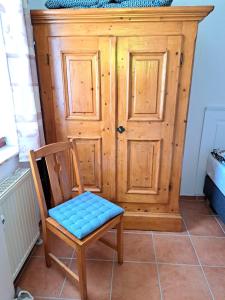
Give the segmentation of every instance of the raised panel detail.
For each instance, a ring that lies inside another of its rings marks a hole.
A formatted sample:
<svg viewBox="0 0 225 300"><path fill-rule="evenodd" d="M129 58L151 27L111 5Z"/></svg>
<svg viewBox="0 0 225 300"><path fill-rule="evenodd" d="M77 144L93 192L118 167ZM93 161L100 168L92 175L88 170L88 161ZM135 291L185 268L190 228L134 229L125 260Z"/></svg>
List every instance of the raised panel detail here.
<svg viewBox="0 0 225 300"><path fill-rule="evenodd" d="M100 98L99 81L100 83L99 74L99 63L98 52L94 53L78 53L68 54L64 53L63 56L64 81L65 101L66 119L82 120L99 120L100 116Z"/></svg>
<svg viewBox="0 0 225 300"><path fill-rule="evenodd" d="M128 120L153 121L162 120L163 116L163 111L165 99L166 71L167 57L167 52L163 53L130 53L129 60L129 74L128 81L129 79L128 111Z"/></svg>
<svg viewBox="0 0 225 300"><path fill-rule="evenodd" d="M160 141L142 140L129 140L127 143L127 193L158 194L158 183L160 164Z"/></svg>
<svg viewBox="0 0 225 300"><path fill-rule="evenodd" d="M97 139L87 138L78 138L76 140L80 165L81 174L85 188L85 189L96 192L101 192L102 184L102 147L101 138ZM74 189L77 190L77 188Z"/></svg>

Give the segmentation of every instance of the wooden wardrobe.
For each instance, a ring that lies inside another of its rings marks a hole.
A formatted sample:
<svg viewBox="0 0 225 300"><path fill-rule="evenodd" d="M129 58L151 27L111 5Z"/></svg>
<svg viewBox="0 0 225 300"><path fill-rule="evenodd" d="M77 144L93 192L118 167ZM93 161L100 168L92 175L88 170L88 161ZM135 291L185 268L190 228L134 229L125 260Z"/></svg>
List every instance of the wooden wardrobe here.
<svg viewBox="0 0 225 300"><path fill-rule="evenodd" d="M31 11L38 69L42 109L46 141L48 143L76 138L77 142L82 174L86 189L94 192L126 208L125 219L125 227L131 229L179 231L181 227L181 217L179 211L179 197L183 150L194 53L198 23L212 11L212 6L196 7L172 7L129 9L83 9L35 10Z"/></svg>

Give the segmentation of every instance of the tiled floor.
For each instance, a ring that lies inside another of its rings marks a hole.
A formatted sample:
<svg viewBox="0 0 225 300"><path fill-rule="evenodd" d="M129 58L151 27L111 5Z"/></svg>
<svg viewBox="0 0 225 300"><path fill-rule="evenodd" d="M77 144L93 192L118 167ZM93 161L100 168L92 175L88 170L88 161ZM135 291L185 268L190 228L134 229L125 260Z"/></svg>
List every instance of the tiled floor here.
<svg viewBox="0 0 225 300"><path fill-rule="evenodd" d="M125 250L124 257L125 261L122 266L118 266L113 251L98 242L87 251L87 267L89 300L205 300L225 300L225 227L213 213L203 200L181 200L181 206L184 223L184 229L182 233L137 232L131 231L125 233ZM34 295L36 300L71 299L80 299L78 290L54 265L49 269L45 267L42 246L35 248L17 282L20 287L28 290ZM69 265L71 269L76 270L76 258L72 249L56 238L52 238L52 246L54 253ZM111 240L115 238L113 231L106 235Z"/></svg>

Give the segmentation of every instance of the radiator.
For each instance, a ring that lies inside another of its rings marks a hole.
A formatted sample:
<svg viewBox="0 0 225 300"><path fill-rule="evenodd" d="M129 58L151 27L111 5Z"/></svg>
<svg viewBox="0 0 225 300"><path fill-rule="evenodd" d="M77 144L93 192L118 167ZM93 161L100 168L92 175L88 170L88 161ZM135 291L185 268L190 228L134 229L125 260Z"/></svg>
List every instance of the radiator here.
<svg viewBox="0 0 225 300"><path fill-rule="evenodd" d="M0 214L1 220L4 225L4 229L5 237L12 275L14 280L18 274L38 238L40 233L38 224L39 220L39 213L37 205L36 195L30 169L18 169L13 175L0 182Z"/></svg>

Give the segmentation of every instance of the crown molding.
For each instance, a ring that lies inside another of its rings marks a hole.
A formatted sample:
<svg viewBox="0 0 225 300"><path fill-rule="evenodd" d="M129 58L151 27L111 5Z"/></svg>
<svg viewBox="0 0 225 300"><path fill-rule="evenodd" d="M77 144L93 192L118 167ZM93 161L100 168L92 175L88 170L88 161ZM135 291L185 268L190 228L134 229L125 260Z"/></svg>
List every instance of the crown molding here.
<svg viewBox="0 0 225 300"><path fill-rule="evenodd" d="M79 22L84 23L95 22L99 23L103 22L145 22L180 21L200 21L206 17L214 8L214 6L185 6L179 7L167 7L125 8L116 8L110 9L106 8L90 9L62 9L40 10L31 10L31 14L32 24L50 23L64 23Z"/></svg>

